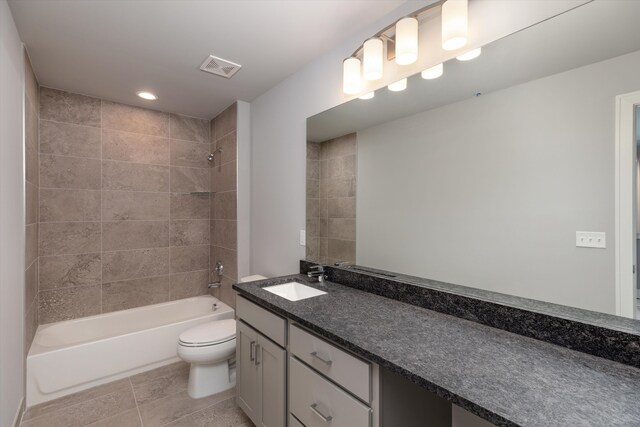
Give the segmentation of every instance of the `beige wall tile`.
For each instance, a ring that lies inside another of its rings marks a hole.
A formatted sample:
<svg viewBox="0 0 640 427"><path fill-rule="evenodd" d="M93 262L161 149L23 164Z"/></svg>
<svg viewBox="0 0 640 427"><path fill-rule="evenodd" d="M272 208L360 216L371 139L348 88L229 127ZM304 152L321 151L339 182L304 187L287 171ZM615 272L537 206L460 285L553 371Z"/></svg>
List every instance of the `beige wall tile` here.
<svg viewBox="0 0 640 427"><path fill-rule="evenodd" d="M237 132L233 132L228 134L217 140L215 148L219 148L222 150L218 158L216 155L214 167L220 164L224 164L237 159Z"/></svg>
<svg viewBox="0 0 640 427"><path fill-rule="evenodd" d="M114 222L103 222L102 230L103 228L102 247L103 251L110 251L164 247L169 247L169 221L116 221Z"/></svg>
<svg viewBox="0 0 640 427"><path fill-rule="evenodd" d="M209 265L210 245L192 245L190 246L177 246L171 247L171 273L177 273L209 269Z"/></svg>
<svg viewBox="0 0 640 427"><path fill-rule="evenodd" d="M313 160L308 160L307 162L307 166L306 173L307 179L317 180L321 178L320 171L320 162Z"/></svg>
<svg viewBox="0 0 640 427"><path fill-rule="evenodd" d="M25 169L26 179L35 185L39 185L39 152L38 148L39 132L39 123L37 110L33 102L29 97L25 97Z"/></svg>
<svg viewBox="0 0 640 427"><path fill-rule="evenodd" d="M306 184L306 197L309 198L313 198L317 199L320 198L320 180L307 179Z"/></svg>
<svg viewBox="0 0 640 427"><path fill-rule="evenodd" d="M356 133L347 135L321 143L321 158L326 159L347 156L356 154Z"/></svg>
<svg viewBox="0 0 640 427"><path fill-rule="evenodd" d="M101 312L101 290L100 286L83 286L81 287L76 287L43 291L39 292L39 310L38 315L39 323L43 324L82 317L98 314Z"/></svg>
<svg viewBox="0 0 640 427"><path fill-rule="evenodd" d="M210 196L194 195L186 193L172 193L170 199L170 211L172 219L209 219L210 215Z"/></svg>
<svg viewBox="0 0 640 427"><path fill-rule="evenodd" d="M171 274L171 288L170 299L173 300L208 294L209 269L180 273Z"/></svg>
<svg viewBox="0 0 640 427"><path fill-rule="evenodd" d="M327 179L322 182L326 182L327 192L326 197L331 198L352 197L356 197L356 178L354 177L352 178L345 178Z"/></svg>
<svg viewBox="0 0 640 427"><path fill-rule="evenodd" d="M101 108L99 99L89 97L77 94L41 87L40 90L40 119L98 127L101 123L100 114Z"/></svg>
<svg viewBox="0 0 640 427"><path fill-rule="evenodd" d="M170 276L144 278L103 284L102 289L102 308L103 312L109 312L165 302L169 300L170 284Z"/></svg>
<svg viewBox="0 0 640 427"><path fill-rule="evenodd" d="M39 253L39 223L31 224L25 227L25 268L27 268L37 261Z"/></svg>
<svg viewBox="0 0 640 427"><path fill-rule="evenodd" d="M208 220L173 220L171 223L171 246L207 245L210 243L210 224Z"/></svg>
<svg viewBox="0 0 640 427"><path fill-rule="evenodd" d="M224 303L235 309L236 307L236 293L232 287L236 280L231 279L225 276L223 276L221 280L221 286L214 295Z"/></svg>
<svg viewBox="0 0 640 427"><path fill-rule="evenodd" d="M233 220L215 220L213 227L213 239L211 242L212 245L237 250L237 221Z"/></svg>
<svg viewBox="0 0 640 427"><path fill-rule="evenodd" d="M39 194L37 186L27 181L26 180L25 187L25 218L26 224L33 224L38 222L39 202Z"/></svg>
<svg viewBox="0 0 640 427"><path fill-rule="evenodd" d="M334 198L328 200L328 214L330 218L355 218L356 214L356 206L355 197L350 197L348 198Z"/></svg>
<svg viewBox="0 0 640 427"><path fill-rule="evenodd" d="M170 143L170 153L171 157L170 161L172 166L180 166L206 168L210 168L210 163L208 160L208 156L211 151L211 147L209 143L200 143L188 141L176 140L172 139Z"/></svg>
<svg viewBox="0 0 640 427"><path fill-rule="evenodd" d="M171 192L181 193L200 192L210 191L210 186L209 169L199 168L177 167L171 167Z"/></svg>
<svg viewBox="0 0 640 427"><path fill-rule="evenodd" d="M40 186L43 188L64 188L87 189L100 189L100 160L94 159L48 155L41 154L40 157Z"/></svg>
<svg viewBox="0 0 640 427"><path fill-rule="evenodd" d="M210 264L213 268L218 261L222 262L224 269L224 276L226 276L233 280L237 280L237 251L229 249L215 246L211 246L211 259Z"/></svg>
<svg viewBox="0 0 640 427"><path fill-rule="evenodd" d="M351 156L340 157L329 159L327 162L327 170L326 179L334 179L355 178L356 174L356 159L355 155L349 155Z"/></svg>
<svg viewBox="0 0 640 427"><path fill-rule="evenodd" d="M229 191L231 192L217 193L213 196L213 219L230 219L235 220L237 217L237 212L236 208L237 200L237 196L236 191Z"/></svg>
<svg viewBox="0 0 640 427"><path fill-rule="evenodd" d="M25 273L25 310L29 308L37 299L38 285L39 263L34 261L27 269Z"/></svg>
<svg viewBox="0 0 640 427"><path fill-rule="evenodd" d="M169 166L164 166L143 164L111 161L102 161L102 189L107 190L146 191L151 191L160 192L169 191L170 175Z"/></svg>
<svg viewBox="0 0 640 427"><path fill-rule="evenodd" d="M39 137L39 149L41 154L52 154L81 157L94 158L99 159L101 155L101 134L99 128L66 123L55 122L44 120L40 120Z"/></svg>
<svg viewBox="0 0 640 427"><path fill-rule="evenodd" d="M236 162L230 162L218 167L211 167L211 175L212 191L217 192L222 192L236 190L237 186L236 167Z"/></svg>
<svg viewBox="0 0 640 427"><path fill-rule="evenodd" d="M215 136L215 140L219 140L226 135L231 132L236 131L237 127L237 103L234 103L217 116L214 120Z"/></svg>
<svg viewBox="0 0 640 427"><path fill-rule="evenodd" d="M169 114L152 110L112 102L106 101L102 101L102 112L103 128L164 137L169 137Z"/></svg>
<svg viewBox="0 0 640 427"><path fill-rule="evenodd" d="M40 257L39 262L40 266L39 283L39 287L40 291L60 288L97 285L101 285L101 257L100 253L53 256Z"/></svg>
<svg viewBox="0 0 640 427"><path fill-rule="evenodd" d="M342 261L355 262L355 241L350 241L333 239L329 238L328 241L328 254L329 258L336 259Z"/></svg>
<svg viewBox="0 0 640 427"><path fill-rule="evenodd" d="M356 219L332 218L328 218L328 237L334 239L348 240L355 241L356 239Z"/></svg>
<svg viewBox="0 0 640 427"><path fill-rule="evenodd" d="M100 221L101 217L101 195L100 191L94 190L40 189L40 221L45 222L76 221Z"/></svg>
<svg viewBox="0 0 640 427"><path fill-rule="evenodd" d="M320 199L308 198L306 200L306 217L309 218L319 218L320 214Z"/></svg>
<svg viewBox="0 0 640 427"><path fill-rule="evenodd" d="M205 143L210 142L210 124L209 120L200 119L186 116L171 114L170 117L171 124L170 129L171 138L196 142Z"/></svg>
<svg viewBox="0 0 640 427"><path fill-rule="evenodd" d="M102 256L103 260L102 265L102 279L103 283L120 281L145 277L169 275L170 271L170 249L167 247L160 248L133 250L109 252L104 252Z"/></svg>
<svg viewBox="0 0 640 427"><path fill-rule="evenodd" d="M102 207L102 221L131 220L168 220L170 216L170 193L131 192L109 191L104 191L102 195L103 200Z"/></svg>
<svg viewBox="0 0 640 427"><path fill-rule="evenodd" d="M100 222L63 222L61 223L44 223L40 224L40 233L39 252L40 256L45 256L69 254L96 253L100 251L101 239Z"/></svg>
<svg viewBox="0 0 640 427"><path fill-rule="evenodd" d="M102 129L102 158L106 160L116 160L150 164L169 165L170 157L170 144L168 138L120 131L109 129Z"/></svg>
<svg viewBox="0 0 640 427"><path fill-rule="evenodd" d="M34 336L38 326L38 321L37 317L38 313L38 306L37 299L32 302L32 304L26 309L25 314L24 337L24 356L26 357L33 341Z"/></svg>
<svg viewBox="0 0 640 427"><path fill-rule="evenodd" d="M307 157L306 155L307 160L320 160L321 143L317 143L308 141L307 144Z"/></svg>

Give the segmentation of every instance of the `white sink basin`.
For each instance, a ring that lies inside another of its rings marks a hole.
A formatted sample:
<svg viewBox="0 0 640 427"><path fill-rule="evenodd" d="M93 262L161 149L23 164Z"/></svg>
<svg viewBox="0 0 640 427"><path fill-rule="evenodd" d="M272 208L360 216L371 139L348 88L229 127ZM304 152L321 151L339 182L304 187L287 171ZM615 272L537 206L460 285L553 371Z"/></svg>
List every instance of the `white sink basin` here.
<svg viewBox="0 0 640 427"><path fill-rule="evenodd" d="M325 292L297 282L290 282L282 284L262 288L265 290L279 296L291 301L297 301L317 296L327 294Z"/></svg>

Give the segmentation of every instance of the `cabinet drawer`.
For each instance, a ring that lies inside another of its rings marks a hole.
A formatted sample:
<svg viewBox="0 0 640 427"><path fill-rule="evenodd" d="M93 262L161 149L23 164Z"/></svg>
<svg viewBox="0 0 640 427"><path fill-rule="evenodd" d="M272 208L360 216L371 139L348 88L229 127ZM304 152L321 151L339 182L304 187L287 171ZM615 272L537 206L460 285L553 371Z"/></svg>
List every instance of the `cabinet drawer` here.
<svg viewBox="0 0 640 427"><path fill-rule="evenodd" d="M238 318L242 319L248 324L284 348L286 343L286 320L280 317L238 295L236 301L236 313Z"/></svg>
<svg viewBox="0 0 640 427"><path fill-rule="evenodd" d="M292 414L308 427L358 427L369 427L371 423L371 410L359 401L294 358L290 356L289 385L289 409Z"/></svg>
<svg viewBox="0 0 640 427"><path fill-rule="evenodd" d="M298 421L293 415L289 414L289 427L306 427Z"/></svg>
<svg viewBox="0 0 640 427"><path fill-rule="evenodd" d="M289 349L292 354L366 402L371 402L371 364L348 353L295 325L291 325L289 331Z"/></svg>

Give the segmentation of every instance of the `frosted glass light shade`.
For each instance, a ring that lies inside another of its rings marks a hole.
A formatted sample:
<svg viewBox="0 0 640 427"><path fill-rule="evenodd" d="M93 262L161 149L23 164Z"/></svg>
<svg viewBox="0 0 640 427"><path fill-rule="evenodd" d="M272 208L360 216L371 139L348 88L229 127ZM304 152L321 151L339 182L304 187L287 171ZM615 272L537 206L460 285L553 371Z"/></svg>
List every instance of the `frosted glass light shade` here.
<svg viewBox="0 0 640 427"><path fill-rule="evenodd" d="M359 93L361 90L362 83L361 78L361 61L357 58L351 57L344 60L343 65L343 91L345 94L352 95Z"/></svg>
<svg viewBox="0 0 640 427"><path fill-rule="evenodd" d="M366 80L377 80L381 78L383 74L383 59L384 47L382 39L378 38L371 38L366 41L363 46L363 75Z"/></svg>
<svg viewBox="0 0 640 427"><path fill-rule="evenodd" d="M391 91L396 92L401 91L406 89L407 85L407 79L405 78L388 85L388 89Z"/></svg>
<svg viewBox="0 0 640 427"><path fill-rule="evenodd" d="M421 77L424 79L430 80L431 79L435 79L443 75L443 65L444 64L440 63L421 72Z"/></svg>
<svg viewBox="0 0 640 427"><path fill-rule="evenodd" d="M395 60L398 65L408 65L414 63L418 57L418 19L411 17L400 19L396 24L396 56Z"/></svg>
<svg viewBox="0 0 640 427"><path fill-rule="evenodd" d="M468 20L468 0L447 0L442 6L442 48L445 50L457 50L467 44Z"/></svg>
<svg viewBox="0 0 640 427"><path fill-rule="evenodd" d="M459 61L468 61L477 58L481 53L481 48L476 48L478 49L474 49L456 57Z"/></svg>
<svg viewBox="0 0 640 427"><path fill-rule="evenodd" d="M359 95L359 99L366 100L374 98L375 94L375 92L371 91L373 92L366 93L360 96Z"/></svg>

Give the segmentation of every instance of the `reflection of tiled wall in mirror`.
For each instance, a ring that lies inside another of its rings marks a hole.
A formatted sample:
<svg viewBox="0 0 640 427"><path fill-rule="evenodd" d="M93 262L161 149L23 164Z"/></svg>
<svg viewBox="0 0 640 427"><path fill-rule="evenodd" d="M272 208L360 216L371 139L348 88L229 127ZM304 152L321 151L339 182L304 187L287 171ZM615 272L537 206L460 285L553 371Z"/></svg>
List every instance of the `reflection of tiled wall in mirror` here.
<svg viewBox="0 0 640 427"><path fill-rule="evenodd" d="M306 255L308 260L328 264L342 261L355 262L356 247L355 236L356 190L356 159L357 151L356 134L351 134L319 143L307 142L307 244Z"/></svg>

